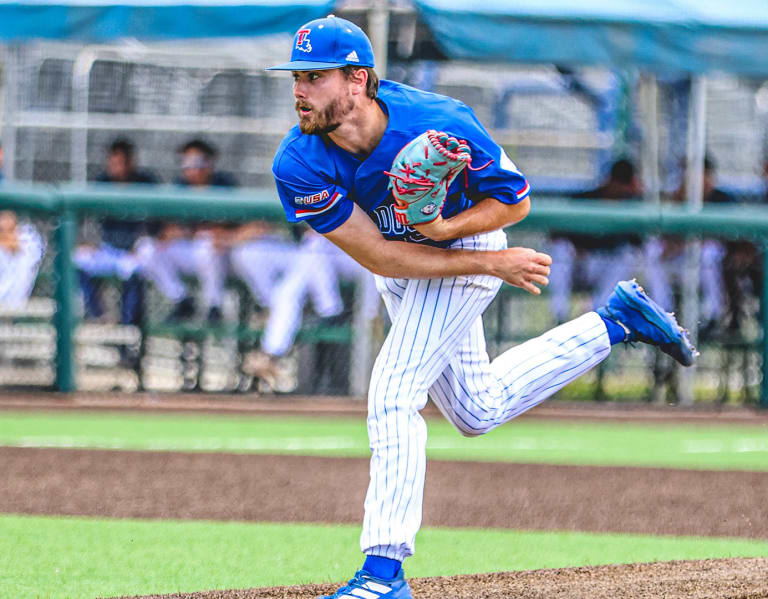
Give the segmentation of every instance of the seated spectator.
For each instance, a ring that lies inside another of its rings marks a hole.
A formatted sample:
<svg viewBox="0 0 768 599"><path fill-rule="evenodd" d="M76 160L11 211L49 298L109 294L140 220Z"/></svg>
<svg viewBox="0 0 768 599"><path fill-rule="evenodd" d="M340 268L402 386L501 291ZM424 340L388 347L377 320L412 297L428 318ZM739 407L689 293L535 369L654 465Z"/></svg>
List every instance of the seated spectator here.
<svg viewBox="0 0 768 599"><path fill-rule="evenodd" d="M259 349L244 356L243 371L262 380L274 390L282 390L279 378L279 362L291 349L297 333L301 325L305 304L310 298L315 313L320 317L331 321L343 314L344 307L340 291L340 280L354 281L358 285L357 300L367 320L373 319L377 313L379 297L372 274L320 234L309 229L304 235L299 247L288 256L283 257L280 263L284 265L284 272L272 290L271 296L268 300L269 315ZM245 251L239 258L246 264L251 264Z"/></svg>
<svg viewBox="0 0 768 599"><path fill-rule="evenodd" d="M222 223L198 223L193 225L169 223L154 237L143 238L140 249L143 274L153 282L164 296L175 305L167 320L176 321L192 318L196 311L196 303L182 279L183 275L196 277L200 282L203 302L209 322L216 323L221 320L221 310L226 272L226 256L223 245L218 241L230 226ZM201 139L194 139L183 145L179 150L181 173L174 183L193 189L204 189L210 187L233 187L238 184L233 176L216 170L217 150Z"/></svg>
<svg viewBox="0 0 768 599"><path fill-rule="evenodd" d="M0 305L16 308L24 305L32 293L45 249L44 239L33 225L29 223L18 223L16 213L4 209L0 214Z"/></svg>
<svg viewBox="0 0 768 599"><path fill-rule="evenodd" d="M595 235L552 232L549 252L553 260L549 286L551 311L559 324L570 319L570 302L573 283L577 278L592 289L592 305L597 306L605 302L615 286L615 281L630 278L636 261L637 247L641 242L638 236L625 234ZM611 200L638 199L642 194L642 188L633 163L626 159L620 159L612 164L608 180L597 188L574 195L573 198Z"/></svg>
<svg viewBox="0 0 768 599"><path fill-rule="evenodd" d="M241 225L230 238L230 251L229 260L233 274L244 282L259 305L267 310L271 305L275 288L297 255L298 245L266 222L257 221Z"/></svg>
<svg viewBox="0 0 768 599"><path fill-rule="evenodd" d="M763 278L763 256L757 245L751 241L739 240L730 240L724 243L726 250L722 269L726 293L728 300L728 310L725 325L727 331L733 333L741 332L747 316L747 295L762 298ZM766 201L768 201L768 160L764 165L763 173L766 184Z"/></svg>
<svg viewBox="0 0 768 599"><path fill-rule="evenodd" d="M104 311L95 277L117 276L121 282L121 307L120 324L139 325L142 317L143 297L142 281L138 274L139 263L133 252L135 243L146 231L148 225L144 222L107 216L100 223L100 242L96 244L81 244L74 251L74 262L78 269L80 284L84 299L86 317L101 318ZM105 171L96 178L98 182L116 184L151 184L156 182L154 175L136 167L134 146L129 140L116 139L107 150Z"/></svg>
<svg viewBox="0 0 768 599"><path fill-rule="evenodd" d="M193 139L179 148L179 152L181 164L181 174L175 179L174 184L202 189L208 187L237 187L237 182L232 174L216 170L216 164L218 153L214 147L202 139Z"/></svg>
<svg viewBox="0 0 768 599"><path fill-rule="evenodd" d="M761 252L753 242L742 240L732 240L725 242L726 253L722 263L722 270L726 293L728 300L728 310L724 326L728 332L735 333L743 330L744 323L748 316L747 311L747 296L751 295L759 298L762 296L763 276L763 265Z"/></svg>
<svg viewBox="0 0 768 599"><path fill-rule="evenodd" d="M650 238L645 245L646 283L649 291L663 308L671 311L675 303L673 295L676 283L681 286L685 265L685 239L679 236L668 235L661 238ZM700 330L702 335L706 336L717 329L725 313L725 289L723 273L723 265L727 252L727 244L717 239L706 239L702 241L700 279L701 293L700 316ZM736 198L715 186L715 166L711 157L705 157L703 175L703 202L710 204L734 203ZM681 185L672 197L673 201L680 203L685 200L685 186Z"/></svg>

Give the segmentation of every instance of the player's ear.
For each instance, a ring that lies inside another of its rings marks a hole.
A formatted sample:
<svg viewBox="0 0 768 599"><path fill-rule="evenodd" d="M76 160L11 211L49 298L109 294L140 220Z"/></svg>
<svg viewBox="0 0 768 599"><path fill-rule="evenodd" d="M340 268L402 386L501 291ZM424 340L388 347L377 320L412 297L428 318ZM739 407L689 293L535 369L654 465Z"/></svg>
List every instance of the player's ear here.
<svg viewBox="0 0 768 599"><path fill-rule="evenodd" d="M348 79L354 86L354 93L358 94L365 95L368 78L368 74L365 68L359 68L348 71Z"/></svg>

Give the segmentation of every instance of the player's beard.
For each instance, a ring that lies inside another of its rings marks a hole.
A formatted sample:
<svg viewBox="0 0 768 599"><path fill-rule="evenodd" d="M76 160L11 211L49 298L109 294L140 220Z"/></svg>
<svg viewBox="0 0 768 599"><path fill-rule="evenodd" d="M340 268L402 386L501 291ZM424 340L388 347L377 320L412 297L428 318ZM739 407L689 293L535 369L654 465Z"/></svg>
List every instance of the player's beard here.
<svg viewBox="0 0 768 599"><path fill-rule="evenodd" d="M302 133L310 135L318 135L331 133L339 127L343 118L353 110L354 106L354 102L350 96L345 96L347 97L334 99L326 108L318 112L313 108L308 116L303 116L299 111L299 126ZM294 105L298 113L300 106L310 106L299 101Z"/></svg>

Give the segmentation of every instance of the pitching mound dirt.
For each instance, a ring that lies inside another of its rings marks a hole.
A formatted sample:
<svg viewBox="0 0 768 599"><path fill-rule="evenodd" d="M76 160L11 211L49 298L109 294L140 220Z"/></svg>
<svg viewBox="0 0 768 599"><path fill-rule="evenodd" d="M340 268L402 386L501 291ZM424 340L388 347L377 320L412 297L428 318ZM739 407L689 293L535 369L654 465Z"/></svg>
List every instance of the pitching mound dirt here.
<svg viewBox="0 0 768 599"><path fill-rule="evenodd" d="M615 599L621 598L644 599L764 599L768 597L768 558L669 562L545 570L448 577L413 579L411 583L415 599ZM320 594L333 592L336 587L332 585L308 585L302 586L216 591L187 594L153 595L139 599L314 599Z"/></svg>

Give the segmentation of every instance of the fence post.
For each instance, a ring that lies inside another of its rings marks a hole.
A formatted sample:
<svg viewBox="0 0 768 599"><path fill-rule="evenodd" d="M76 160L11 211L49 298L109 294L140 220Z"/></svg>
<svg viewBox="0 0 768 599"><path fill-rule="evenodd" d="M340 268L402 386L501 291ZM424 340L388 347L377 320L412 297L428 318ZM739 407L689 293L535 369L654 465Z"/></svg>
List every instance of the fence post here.
<svg viewBox="0 0 768 599"><path fill-rule="evenodd" d="M75 325L73 300L75 285L75 273L72 257L72 253L76 238L76 218L73 212L64 205L59 215L59 225L55 231L57 252L55 263L57 277L55 294L56 298L56 308L55 325L57 337L56 350L56 373L55 388L61 392L70 392L76 390L74 344L74 331Z"/></svg>
<svg viewBox="0 0 768 599"><path fill-rule="evenodd" d="M762 314L762 362L761 373L762 377L761 384L761 392L759 404L763 409L768 409L768 378L767 374L768 370L768 243L762 242L763 272L762 274L763 282L760 313Z"/></svg>

